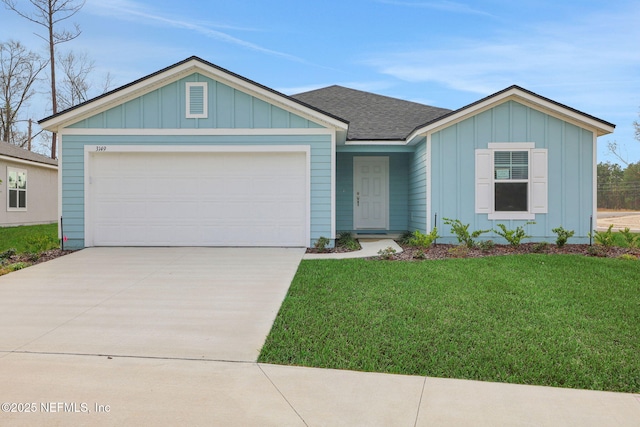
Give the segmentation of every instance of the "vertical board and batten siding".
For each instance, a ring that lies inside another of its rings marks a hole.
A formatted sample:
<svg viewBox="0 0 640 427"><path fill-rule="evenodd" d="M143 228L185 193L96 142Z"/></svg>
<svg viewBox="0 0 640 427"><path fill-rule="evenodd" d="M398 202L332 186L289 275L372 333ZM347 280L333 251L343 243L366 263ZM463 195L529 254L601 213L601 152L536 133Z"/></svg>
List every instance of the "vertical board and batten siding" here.
<svg viewBox="0 0 640 427"><path fill-rule="evenodd" d="M273 129L322 128L322 126L199 74L194 74L74 124L69 128L100 129L173 129L208 128L251 129L264 128ZM132 136L104 135L70 135L62 132L62 148L62 213L68 248L84 248L84 149L85 145L237 145L310 145L310 234L311 242L321 236L331 236L331 196L332 138L331 134L295 135L138 135ZM208 81L209 118L205 119L186 119L185 82Z"/></svg>
<svg viewBox="0 0 640 427"><path fill-rule="evenodd" d="M224 128L235 129L244 128L248 129L271 128L323 128L320 125L219 82L196 73L103 112L69 126L71 128L120 129L188 129ZM186 95L185 86L186 82L208 82L207 98L209 109L207 118L186 119Z"/></svg>
<svg viewBox="0 0 640 427"><path fill-rule="evenodd" d="M415 152L410 156L409 171L409 195L408 208L409 206L408 231L412 232L418 230L423 233L426 233L427 216L427 182L428 176L426 168L427 162L426 139L416 145Z"/></svg>
<svg viewBox="0 0 640 427"><path fill-rule="evenodd" d="M534 241L554 241L556 236L551 230L559 226L575 231L574 243L588 241L589 222L593 207L593 133L589 131L514 101L509 101L434 133L431 137L432 215L438 214L438 222L442 225L442 218L458 219L465 224L470 224L470 231L496 228L498 223L503 223L511 230L527 221L513 220L489 220L486 214L475 214L475 149L487 149L490 142L534 142L536 148L548 149L548 214L535 214L535 225L529 225L525 228ZM438 229L443 241L456 242L455 237L448 226L441 225ZM482 236L504 244L496 234L489 233Z"/></svg>
<svg viewBox="0 0 640 427"><path fill-rule="evenodd" d="M409 164L412 153L405 152L401 153L391 153L379 152L373 153L363 150L359 152L338 152L336 162L336 228L337 232L344 231L355 232L353 225L354 178L353 161L354 157L371 156L389 156L389 232L403 232L408 230L409 188ZM360 233L379 232L381 230L356 230Z"/></svg>

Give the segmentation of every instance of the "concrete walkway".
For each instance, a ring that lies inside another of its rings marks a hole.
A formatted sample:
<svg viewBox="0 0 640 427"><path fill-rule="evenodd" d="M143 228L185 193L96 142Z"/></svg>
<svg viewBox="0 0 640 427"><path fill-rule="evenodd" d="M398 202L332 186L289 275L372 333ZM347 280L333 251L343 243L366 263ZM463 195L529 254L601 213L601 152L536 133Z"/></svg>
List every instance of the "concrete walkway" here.
<svg viewBox="0 0 640 427"><path fill-rule="evenodd" d="M339 253L329 253L307 254L304 255L304 259L340 259L361 258L374 257L379 255L378 251L391 247L398 253L400 253L404 250L392 239L358 239L362 249L358 251Z"/></svg>
<svg viewBox="0 0 640 427"><path fill-rule="evenodd" d="M0 277L0 426L66 425L315 426L638 426L640 418L640 395L553 388L260 364L254 362L302 255L302 250L270 249L172 248L98 248L86 250Z"/></svg>

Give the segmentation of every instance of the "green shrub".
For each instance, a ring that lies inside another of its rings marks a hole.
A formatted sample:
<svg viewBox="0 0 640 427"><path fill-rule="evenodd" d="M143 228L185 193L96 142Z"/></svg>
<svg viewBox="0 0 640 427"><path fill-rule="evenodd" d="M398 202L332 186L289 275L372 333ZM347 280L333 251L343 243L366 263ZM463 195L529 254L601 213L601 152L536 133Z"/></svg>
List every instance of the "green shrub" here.
<svg viewBox="0 0 640 427"><path fill-rule="evenodd" d="M10 271L16 271L25 268L29 266L29 264L24 262L16 262L18 263L9 264L6 268Z"/></svg>
<svg viewBox="0 0 640 427"><path fill-rule="evenodd" d="M59 245L58 239L52 236L48 235L39 235L35 236L29 236L25 241L26 253L39 254L43 252L48 250L57 248Z"/></svg>
<svg viewBox="0 0 640 427"><path fill-rule="evenodd" d="M391 247L387 247L387 248L379 250L378 253L381 259L390 260L392 260L397 251L393 248Z"/></svg>
<svg viewBox="0 0 640 427"><path fill-rule="evenodd" d="M551 230L556 234L557 234L556 245L560 248L564 246L569 238L570 238L574 235L574 231L572 230L566 230L561 226L558 227Z"/></svg>
<svg viewBox="0 0 640 427"><path fill-rule="evenodd" d="M518 247L523 239L531 237L532 236L527 235L525 231L523 226L519 226L512 230L507 229L504 224L498 224L499 230L494 229L493 231L500 236L506 239L509 244L514 247ZM528 222L524 225L535 224L535 222Z"/></svg>
<svg viewBox="0 0 640 427"><path fill-rule="evenodd" d="M492 231L490 230L477 230L470 234L468 230L470 224L464 224L458 219L453 220L448 218L443 218L444 223L451 226L451 232L455 234L458 240L458 242L465 245L469 248L473 248L476 244L475 239L477 239L480 235Z"/></svg>
<svg viewBox="0 0 640 427"><path fill-rule="evenodd" d="M436 239L440 237L437 232L437 228L435 226L432 231L428 234L421 233L419 230L415 230L411 237L408 241L408 244L415 247L426 248L430 247Z"/></svg>
<svg viewBox="0 0 640 427"><path fill-rule="evenodd" d="M16 252L17 252L15 248L10 248L4 251L5 252L0 253L0 260L2 260L7 259L16 254Z"/></svg>
<svg viewBox="0 0 640 427"><path fill-rule="evenodd" d="M623 254L618 257L618 259L620 259L630 261L637 261L638 259L637 257L631 254Z"/></svg>
<svg viewBox="0 0 640 427"><path fill-rule="evenodd" d="M615 242L613 232L612 233L613 224L611 224L606 231L601 232L595 230L593 236L596 243L608 249L613 246Z"/></svg>
<svg viewBox="0 0 640 427"><path fill-rule="evenodd" d="M409 231L405 231L400 237L398 240L399 243L403 245L408 245L411 243L409 243L413 236L413 233Z"/></svg>
<svg viewBox="0 0 640 427"><path fill-rule="evenodd" d="M629 248L633 248L639 246L640 246L640 235L631 232L629 228L628 227L623 230L620 231L620 233L623 237L626 243Z"/></svg>
<svg viewBox="0 0 640 427"><path fill-rule="evenodd" d="M448 252L452 257L457 258L466 258L468 255L470 248L470 247L465 244L461 244L454 247L448 249Z"/></svg>
<svg viewBox="0 0 640 427"><path fill-rule="evenodd" d="M357 240L350 232L343 232L339 234L339 235L336 241L336 246L340 247L345 248L351 251L355 251L361 249L361 247Z"/></svg>
<svg viewBox="0 0 640 427"><path fill-rule="evenodd" d="M548 242L538 242L540 243L536 243L532 248L531 251L535 253L542 253L547 251L549 246Z"/></svg>
<svg viewBox="0 0 640 427"><path fill-rule="evenodd" d="M426 259L426 252L425 254L424 250L420 249L415 252L413 256L414 259Z"/></svg>
<svg viewBox="0 0 640 427"><path fill-rule="evenodd" d="M481 241L477 243L478 248L484 252L492 251L491 250L495 248L495 243L491 240L487 240L485 241Z"/></svg>
<svg viewBox="0 0 640 427"><path fill-rule="evenodd" d="M331 241L327 238L323 236L320 236L314 244L314 248L318 249L321 252L325 251L326 247L330 242Z"/></svg>

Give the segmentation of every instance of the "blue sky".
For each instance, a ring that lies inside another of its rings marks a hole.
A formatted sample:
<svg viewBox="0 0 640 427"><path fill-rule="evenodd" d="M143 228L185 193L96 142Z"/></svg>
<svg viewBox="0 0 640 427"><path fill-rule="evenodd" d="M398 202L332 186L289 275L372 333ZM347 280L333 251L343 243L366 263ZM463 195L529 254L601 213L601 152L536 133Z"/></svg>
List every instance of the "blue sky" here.
<svg viewBox="0 0 640 427"><path fill-rule="evenodd" d="M640 161L640 143L634 139L633 120L640 120L640 2L628 0L599 1L585 0L501 0L469 1L419 0L333 0L315 1L295 0L247 1L89 0L74 20L82 27L83 34L72 42L60 45L60 49L87 53L96 63L95 79L99 82L108 71L117 87L194 55L287 94L291 94L335 84L446 108L456 109L515 84L617 125L615 134L599 138L599 161L616 160L606 149L607 142L617 142L624 157L631 162ZM43 42L32 34L40 29L6 10L0 10L0 40L18 39L34 50L44 51ZM47 116L46 103L34 100L28 112L38 119Z"/></svg>

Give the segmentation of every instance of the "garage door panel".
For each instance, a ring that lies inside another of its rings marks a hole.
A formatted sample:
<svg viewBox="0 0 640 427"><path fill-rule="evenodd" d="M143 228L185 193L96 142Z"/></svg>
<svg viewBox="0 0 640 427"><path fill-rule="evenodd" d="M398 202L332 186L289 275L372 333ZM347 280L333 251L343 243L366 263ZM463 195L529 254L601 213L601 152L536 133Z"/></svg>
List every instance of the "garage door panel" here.
<svg viewBox="0 0 640 427"><path fill-rule="evenodd" d="M307 221L308 191L306 153L101 153L93 155L90 162L91 185L90 190L91 217L90 222L94 245L170 246L175 245L224 246L305 246L308 240Z"/></svg>

